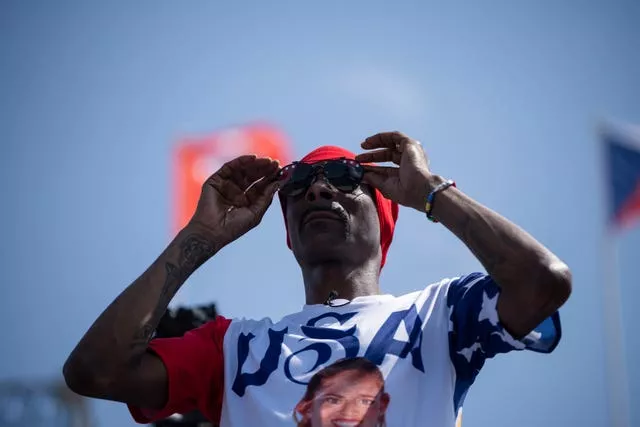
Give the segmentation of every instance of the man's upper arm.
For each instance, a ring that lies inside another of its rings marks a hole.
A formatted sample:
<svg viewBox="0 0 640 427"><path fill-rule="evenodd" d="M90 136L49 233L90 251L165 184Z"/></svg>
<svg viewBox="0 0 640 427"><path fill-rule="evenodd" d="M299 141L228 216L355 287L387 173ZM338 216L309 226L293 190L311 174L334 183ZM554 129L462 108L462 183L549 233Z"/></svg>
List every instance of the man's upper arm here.
<svg viewBox="0 0 640 427"><path fill-rule="evenodd" d="M146 423L167 417L175 413L186 413L197 409L214 422L219 419L222 401L224 378L223 339L231 320L219 316L213 321L209 322L198 328L188 332L183 337L155 339L151 341L144 365L135 376L144 386L131 385L131 390L140 393L151 392L156 400L132 397L127 400L130 412L135 420L140 423ZM151 385L163 389L162 396L155 390L150 390Z"/></svg>
<svg viewBox="0 0 640 427"><path fill-rule="evenodd" d="M451 344L454 349L460 350L475 345L482 346L482 352L487 359L499 353L504 353L514 350L528 349L545 353L553 352L561 337L559 315L557 311L545 319L527 335L520 339L515 338L506 330L498 311L498 302L500 298L500 289L490 276L480 273L473 273L453 280L449 283L447 293L447 304L449 308L450 334Z"/></svg>
<svg viewBox="0 0 640 427"><path fill-rule="evenodd" d="M109 389L109 394L108 399L126 403L132 405L151 408L162 408L166 402L167 398L167 371L163 362L155 353L147 352L136 366L131 368L122 378L115 381Z"/></svg>
<svg viewBox="0 0 640 427"><path fill-rule="evenodd" d="M506 287L500 292L497 304L497 310L501 324L510 332L513 337L520 339L526 336L537 328L546 319L554 315L567 299L571 291L571 285L570 272L564 264L559 264L560 268L556 268L554 273L547 274L546 277L539 277L536 285L528 284Z"/></svg>
<svg viewBox="0 0 640 427"><path fill-rule="evenodd" d="M448 285L447 294L447 305L449 309L449 347L450 357L456 373L455 405L461 404L467 389L474 381L486 359L491 358L500 353L526 349L543 353L549 353L555 349L561 337L560 317L557 312L546 319L527 335L521 339L515 339L504 327L498 315L497 304L500 294L500 289L490 276L478 272L452 280Z"/></svg>

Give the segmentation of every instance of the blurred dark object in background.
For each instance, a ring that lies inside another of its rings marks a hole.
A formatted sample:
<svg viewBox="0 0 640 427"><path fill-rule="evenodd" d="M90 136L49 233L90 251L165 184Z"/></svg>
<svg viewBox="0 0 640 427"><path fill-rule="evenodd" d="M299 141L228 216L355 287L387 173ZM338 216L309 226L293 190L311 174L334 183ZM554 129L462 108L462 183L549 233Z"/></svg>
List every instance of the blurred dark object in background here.
<svg viewBox="0 0 640 427"><path fill-rule="evenodd" d="M187 331L198 327L209 321L213 320L218 315L215 304L210 305L198 306L189 308L185 307L181 307L167 310L161 319L159 324L155 332L155 337L160 338L182 337ZM160 421L154 423L153 425L157 427L214 427L198 410L190 413L182 415L175 415Z"/></svg>
<svg viewBox="0 0 640 427"><path fill-rule="evenodd" d="M200 306L190 308L182 307L167 310L161 319L155 333L155 337L160 338L182 337L188 331L194 329L212 320L218 315L215 304Z"/></svg>
<svg viewBox="0 0 640 427"><path fill-rule="evenodd" d="M87 399L72 392L67 388L63 380L41 382L21 381L0 381L0 427L89 427L93 426Z"/></svg>

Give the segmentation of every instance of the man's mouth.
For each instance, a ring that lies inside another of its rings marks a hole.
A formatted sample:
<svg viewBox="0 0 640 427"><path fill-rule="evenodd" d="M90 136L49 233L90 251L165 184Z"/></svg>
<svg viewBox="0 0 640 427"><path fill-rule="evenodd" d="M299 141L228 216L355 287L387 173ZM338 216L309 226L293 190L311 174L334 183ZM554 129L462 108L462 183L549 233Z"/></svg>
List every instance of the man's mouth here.
<svg viewBox="0 0 640 427"><path fill-rule="evenodd" d="M303 220L303 224L306 224L312 221L317 220L327 220L325 219L343 221L345 220L338 214L331 211L321 210L323 211L312 211L305 215Z"/></svg>
<svg viewBox="0 0 640 427"><path fill-rule="evenodd" d="M301 223L301 227L313 221L325 220L329 220L338 221L345 223L347 222L347 217L346 212L342 212L335 209L313 209L304 214Z"/></svg>

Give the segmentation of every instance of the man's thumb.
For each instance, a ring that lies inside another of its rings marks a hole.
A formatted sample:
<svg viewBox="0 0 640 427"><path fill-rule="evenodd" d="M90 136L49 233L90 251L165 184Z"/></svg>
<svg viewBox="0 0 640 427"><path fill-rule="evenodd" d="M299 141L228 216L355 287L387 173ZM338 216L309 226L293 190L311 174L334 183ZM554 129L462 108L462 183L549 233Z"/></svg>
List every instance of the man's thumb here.
<svg viewBox="0 0 640 427"><path fill-rule="evenodd" d="M256 199L254 205L254 213L260 216L264 214L272 202L274 194L278 191L279 186L279 182L276 181L269 184L261 193Z"/></svg>
<svg viewBox="0 0 640 427"><path fill-rule="evenodd" d="M381 192L383 196L387 197L388 193L388 181L387 176L378 172L374 171L367 171L363 177L363 182L372 186L377 189Z"/></svg>

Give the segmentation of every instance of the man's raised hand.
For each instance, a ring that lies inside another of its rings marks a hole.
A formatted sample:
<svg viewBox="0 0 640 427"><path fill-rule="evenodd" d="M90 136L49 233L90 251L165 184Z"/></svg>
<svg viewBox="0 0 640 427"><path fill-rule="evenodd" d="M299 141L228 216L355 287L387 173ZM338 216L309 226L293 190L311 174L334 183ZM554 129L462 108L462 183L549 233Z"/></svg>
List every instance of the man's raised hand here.
<svg viewBox="0 0 640 427"><path fill-rule="evenodd" d="M398 166L364 165L365 173L363 181L378 189L386 197L402 205L415 208L420 211L424 211L425 207L426 196L436 177L430 172L426 156L420 143L404 134L397 132L382 132L368 138L360 145L363 149L370 150L356 156L356 160L365 163L378 163L391 162Z"/></svg>
<svg viewBox="0 0 640 427"><path fill-rule="evenodd" d="M197 207L189 224L203 230L218 250L227 244L235 240L259 224L272 201L274 195L278 188L278 183L276 179L279 168L279 162L270 158L257 157L253 155L243 155L226 163L205 181Z"/></svg>

